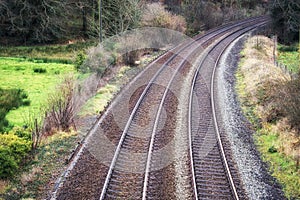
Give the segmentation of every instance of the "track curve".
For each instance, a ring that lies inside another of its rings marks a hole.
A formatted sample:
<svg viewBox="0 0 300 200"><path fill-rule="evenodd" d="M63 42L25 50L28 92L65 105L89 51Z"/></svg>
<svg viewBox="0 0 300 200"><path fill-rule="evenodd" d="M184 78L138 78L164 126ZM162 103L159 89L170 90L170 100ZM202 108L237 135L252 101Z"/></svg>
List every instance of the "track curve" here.
<svg viewBox="0 0 300 200"><path fill-rule="evenodd" d="M176 199L176 182L178 178L175 168L176 163L172 160L175 148L173 139L179 134L176 130L181 103L178 96L183 95L190 96L189 112L188 117L190 123L184 134L189 135L189 148L187 144L187 154L191 162L187 161L191 174L185 190L191 198L198 199L214 197L238 199L240 193L244 192L237 176L231 177L232 170L234 175L238 174L234 169L234 161L225 162L229 147L222 148L224 139L216 133L218 129L213 106L213 77L215 66L210 66L216 64L219 56L229 43L242 34L264 24L267 18L261 17L241 21L214 29L203 35L195 37L193 41L188 41L173 49L151 64L124 89L119 96L110 106L105 114L100 118L92 129L81 149L52 195L52 199L110 199ZM187 79L192 79L191 86L191 91L182 91L182 84ZM201 151L205 146L203 140L215 144L210 152ZM208 171L212 171L212 175L216 182L208 182L205 175ZM108 152L105 148L110 146L116 146ZM124 108L130 114L123 117ZM85 177L85 170L89 175ZM102 146L98 147L100 141ZM209 160L203 162L204 158Z"/></svg>

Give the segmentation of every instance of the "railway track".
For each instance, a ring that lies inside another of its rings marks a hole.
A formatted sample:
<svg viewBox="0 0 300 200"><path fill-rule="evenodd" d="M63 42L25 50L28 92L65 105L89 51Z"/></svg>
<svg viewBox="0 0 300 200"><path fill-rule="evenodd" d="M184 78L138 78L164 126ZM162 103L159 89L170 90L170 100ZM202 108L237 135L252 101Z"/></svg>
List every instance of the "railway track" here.
<svg viewBox="0 0 300 200"><path fill-rule="evenodd" d="M122 98L117 98L104 115L95 125L65 176L53 194L52 199L107 199L176 199L176 164L174 160L175 148L174 138L178 137L178 117L181 104L179 95L190 95L189 111L187 115L189 120L189 125L184 134L189 137L186 154L191 159L187 163L190 173L186 191L190 197L195 199L228 198L237 199L243 190L230 155L230 147L226 147L226 137L218 134L217 119L214 112L213 87L214 73L219 57L228 44L242 34L255 28L265 23L266 18L254 18L214 29L203 35L195 37L195 41L188 41L177 47L157 60L148 67L121 92ZM105 144L100 148L96 142L107 140L110 145L115 146L111 152L107 153L105 149ZM185 79L192 79L191 91L182 91L182 85ZM89 176L84 175L84 170L89 170ZM123 117L124 109L130 114ZM96 145L96 149L90 147ZM194 74L194 78L189 78Z"/></svg>
<svg viewBox="0 0 300 200"><path fill-rule="evenodd" d="M230 147L225 135L220 134L217 116L215 106L214 90L215 72L221 56L229 44L237 38L245 33L258 27L267 24L264 22L248 27L235 32L213 47L209 50L208 55L204 57L199 66L193 80L190 94L189 111L189 134L190 154L194 192L196 199L235 199L246 198L243 193L242 183L241 183L230 152Z"/></svg>

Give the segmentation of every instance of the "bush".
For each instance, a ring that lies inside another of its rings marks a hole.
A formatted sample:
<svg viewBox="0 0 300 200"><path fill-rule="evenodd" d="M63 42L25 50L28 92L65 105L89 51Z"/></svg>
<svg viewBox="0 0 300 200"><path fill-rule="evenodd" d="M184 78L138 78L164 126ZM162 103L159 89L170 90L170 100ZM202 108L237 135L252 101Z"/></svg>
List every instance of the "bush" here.
<svg viewBox="0 0 300 200"><path fill-rule="evenodd" d="M75 62L75 67L76 71L79 71L81 66L84 62L86 60L86 56L83 52L79 52L77 55Z"/></svg>
<svg viewBox="0 0 300 200"><path fill-rule="evenodd" d="M20 127L16 127L12 129L9 133L17 136L20 138L25 139L27 141L31 141L32 137L32 133L27 129L25 129Z"/></svg>
<svg viewBox="0 0 300 200"><path fill-rule="evenodd" d="M30 100L26 99L28 98L28 95L21 89L5 89L5 90L0 88L0 132L3 132L5 127L7 127L9 124L7 120L5 118L7 113L11 110L19 107L23 105L28 105L30 104Z"/></svg>
<svg viewBox="0 0 300 200"><path fill-rule="evenodd" d="M19 137L12 132L8 132L10 133L0 135L0 178L8 178L8 177L13 175L18 168L19 165L22 160L28 153L31 149L31 141L27 139ZM20 131L19 134L21 134Z"/></svg>
<svg viewBox="0 0 300 200"><path fill-rule="evenodd" d="M13 175L16 170L17 170L18 166L16 159L12 155L12 153L10 149L0 145L0 178L8 178L8 177ZM1 135L0 137L1 139Z"/></svg>
<svg viewBox="0 0 300 200"><path fill-rule="evenodd" d="M159 27L166 28L178 31L184 33L186 29L186 22L184 18L182 16L173 14L167 11L161 4L157 3L152 3L154 4L148 4L145 9L143 13L142 20L142 24L143 26L152 27Z"/></svg>
<svg viewBox="0 0 300 200"><path fill-rule="evenodd" d="M22 105L25 106L30 106L31 101L28 99L26 99L24 100Z"/></svg>
<svg viewBox="0 0 300 200"><path fill-rule="evenodd" d="M64 77L63 81L57 86L56 90L49 94L47 101L47 106L45 110L45 125L48 132L53 131L50 129L53 129L65 131L69 131L71 126L74 124L74 119L77 112L79 108L80 100L81 97L78 91L77 80L73 75L69 75Z"/></svg>

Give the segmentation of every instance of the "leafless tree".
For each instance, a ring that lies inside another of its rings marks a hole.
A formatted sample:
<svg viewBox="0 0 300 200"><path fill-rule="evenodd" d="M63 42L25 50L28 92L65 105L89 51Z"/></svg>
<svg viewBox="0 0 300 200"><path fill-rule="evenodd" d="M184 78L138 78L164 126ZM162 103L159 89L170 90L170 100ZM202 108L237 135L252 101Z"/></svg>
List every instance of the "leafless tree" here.
<svg viewBox="0 0 300 200"><path fill-rule="evenodd" d="M1 29L0 34L10 36L17 36L22 38L23 42L31 41L34 42L48 42L56 38L60 38L64 35L65 31L64 29L66 20L64 20L68 9L66 9L66 1L44 0L40 0L36 1L32 0L2 0L0 3L0 10L2 11L0 15L1 25L0 23Z"/></svg>
<svg viewBox="0 0 300 200"><path fill-rule="evenodd" d="M290 43L298 39L298 37L300 26L300 4L299 0L275 0L271 1L271 15L273 22L274 28L276 31L278 35L280 40L286 43Z"/></svg>

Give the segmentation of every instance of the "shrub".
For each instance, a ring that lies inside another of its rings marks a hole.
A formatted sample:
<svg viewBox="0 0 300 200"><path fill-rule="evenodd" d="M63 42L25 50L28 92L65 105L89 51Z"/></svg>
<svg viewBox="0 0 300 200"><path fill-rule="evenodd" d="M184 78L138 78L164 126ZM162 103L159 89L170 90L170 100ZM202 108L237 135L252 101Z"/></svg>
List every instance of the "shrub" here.
<svg viewBox="0 0 300 200"><path fill-rule="evenodd" d="M17 170L18 166L16 159L12 155L12 153L10 149L0 145L0 178L6 178L13 175L16 170Z"/></svg>
<svg viewBox="0 0 300 200"><path fill-rule="evenodd" d="M23 104L21 105L26 106L30 106L31 101L29 99L25 99L24 101L23 99Z"/></svg>
<svg viewBox="0 0 300 200"><path fill-rule="evenodd" d="M173 14L165 10L164 6L158 3L154 3L152 4L148 4L145 9L143 13L142 20L142 24L143 26L158 27L166 28L174 30L181 32L185 32L186 28L186 22L184 18L182 16Z"/></svg>
<svg viewBox="0 0 300 200"><path fill-rule="evenodd" d="M5 90L0 88L0 132L3 132L5 127L7 127L9 124L7 120L5 118L7 113L11 110L15 108L17 108L23 105L28 105L30 104L30 100L26 99L28 98L28 95L21 89L5 89Z"/></svg>
<svg viewBox="0 0 300 200"><path fill-rule="evenodd" d="M14 174L23 158L26 156L31 149L31 141L27 139L19 137L12 132L8 132L10 133L0 135L0 178L6 178ZM20 131L19 134L21 134Z"/></svg>
<svg viewBox="0 0 300 200"><path fill-rule="evenodd" d="M21 138L26 140L27 141L31 141L32 137L32 136L31 132L27 129L25 129L20 127L16 127L12 129L9 133L17 136Z"/></svg>
<svg viewBox="0 0 300 200"><path fill-rule="evenodd" d="M83 52L79 52L77 55L75 62L75 67L76 71L79 71L81 66L84 62L86 58L86 56Z"/></svg>
<svg viewBox="0 0 300 200"><path fill-rule="evenodd" d="M80 100L80 95L78 92L78 88L76 84L76 78L72 75L64 77L64 78L61 84L59 84L54 92L49 94L47 101L47 106L45 112L45 126L50 130L45 131L51 131L51 129L55 129L65 131L69 131L70 128L74 120L75 115L79 108Z"/></svg>

